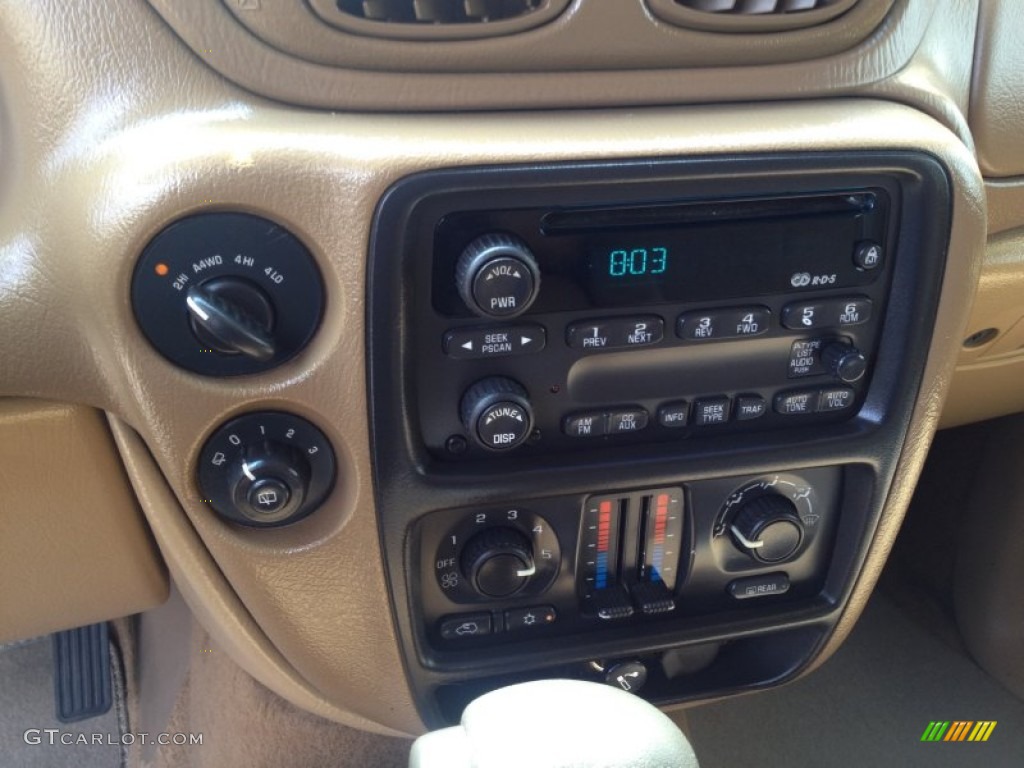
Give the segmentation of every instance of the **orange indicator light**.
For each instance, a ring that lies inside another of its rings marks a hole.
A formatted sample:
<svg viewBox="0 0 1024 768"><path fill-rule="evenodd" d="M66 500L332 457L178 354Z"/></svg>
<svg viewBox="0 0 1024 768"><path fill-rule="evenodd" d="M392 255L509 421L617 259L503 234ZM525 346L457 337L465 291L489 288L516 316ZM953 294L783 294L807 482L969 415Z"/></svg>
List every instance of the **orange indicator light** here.
<svg viewBox="0 0 1024 768"><path fill-rule="evenodd" d="M169 272L168 266L164 263L158 263L155 267L155 271L158 276L166 276Z"/></svg>

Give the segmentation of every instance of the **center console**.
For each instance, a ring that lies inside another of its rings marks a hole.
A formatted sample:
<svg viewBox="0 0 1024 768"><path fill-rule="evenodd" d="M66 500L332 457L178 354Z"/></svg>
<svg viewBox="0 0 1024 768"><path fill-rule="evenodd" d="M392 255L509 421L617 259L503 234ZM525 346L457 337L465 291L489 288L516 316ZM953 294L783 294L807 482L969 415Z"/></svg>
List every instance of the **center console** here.
<svg viewBox="0 0 1024 768"><path fill-rule="evenodd" d="M379 205L371 248L368 305L372 438L382 545L410 681L429 725L449 723L480 693L511 683L556 676L609 682L662 705L775 684L800 672L823 647L845 606L885 500L921 381L943 270L950 223L949 181L943 167L928 155L907 153L822 154L482 168L424 173L397 183Z"/></svg>

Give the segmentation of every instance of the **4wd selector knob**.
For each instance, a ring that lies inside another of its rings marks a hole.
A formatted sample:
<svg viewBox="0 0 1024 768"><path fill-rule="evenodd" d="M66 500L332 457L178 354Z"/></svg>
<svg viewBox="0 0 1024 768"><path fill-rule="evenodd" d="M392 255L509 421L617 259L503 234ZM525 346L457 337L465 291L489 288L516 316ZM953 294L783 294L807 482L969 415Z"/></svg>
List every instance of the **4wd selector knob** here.
<svg viewBox="0 0 1024 768"><path fill-rule="evenodd" d="M484 317L508 318L521 314L534 302L540 285L540 270L528 246L519 238L504 234L489 234L478 237L469 244L460 256L456 269L456 278L459 294L469 309Z"/></svg>
<svg viewBox="0 0 1024 768"><path fill-rule="evenodd" d="M461 564L464 575L481 595L496 598L508 597L519 591L536 572L531 543L527 536L515 529L503 526L488 529L476 535L468 541L462 552Z"/></svg>
<svg viewBox="0 0 1024 768"><path fill-rule="evenodd" d="M734 541L739 548L761 562L774 563L785 561L794 555L803 541L804 531L803 523L793 502L780 494L770 493L753 498L744 503L736 513L730 528Z"/></svg>
<svg viewBox="0 0 1024 768"><path fill-rule="evenodd" d="M460 415L465 428L479 445L490 450L501 451L515 448L528 438L533 428L532 408L526 390L514 380L503 377L491 377L477 382L466 391L461 402Z"/></svg>

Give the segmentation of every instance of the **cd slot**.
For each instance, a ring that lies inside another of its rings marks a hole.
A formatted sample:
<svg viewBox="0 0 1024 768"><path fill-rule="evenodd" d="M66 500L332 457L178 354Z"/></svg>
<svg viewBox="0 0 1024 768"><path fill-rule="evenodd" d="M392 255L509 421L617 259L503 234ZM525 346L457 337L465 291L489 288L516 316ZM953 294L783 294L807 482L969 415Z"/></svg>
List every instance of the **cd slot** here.
<svg viewBox="0 0 1024 768"><path fill-rule="evenodd" d="M823 215L845 214L852 215L873 210L877 203L875 194L868 191L851 194L819 196L675 203L562 211L555 211L542 215L541 230L547 236L624 228L671 227L705 222L740 221L766 218L777 219Z"/></svg>

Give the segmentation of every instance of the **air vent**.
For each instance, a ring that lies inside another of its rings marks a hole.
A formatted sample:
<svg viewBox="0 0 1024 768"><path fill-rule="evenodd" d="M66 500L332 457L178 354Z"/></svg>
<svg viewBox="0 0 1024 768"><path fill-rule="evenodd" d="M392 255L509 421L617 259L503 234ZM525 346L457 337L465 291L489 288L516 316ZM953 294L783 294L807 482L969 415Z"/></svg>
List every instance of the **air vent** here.
<svg viewBox="0 0 1024 768"><path fill-rule="evenodd" d="M764 14L797 13L809 11L837 4L841 0L674 0L677 5L703 12L718 13L745 14L751 15Z"/></svg>
<svg viewBox="0 0 1024 768"><path fill-rule="evenodd" d="M719 32L763 32L793 30L819 25L833 20L850 10L859 2L877 2L877 0L647 0L649 7L657 16L676 25ZM886 0L886 4L891 4L891 0Z"/></svg>
<svg viewBox="0 0 1024 768"><path fill-rule="evenodd" d="M558 16L568 4L570 0L309 0L317 13L336 26L358 34L403 39L465 39L510 34L538 26Z"/></svg>

